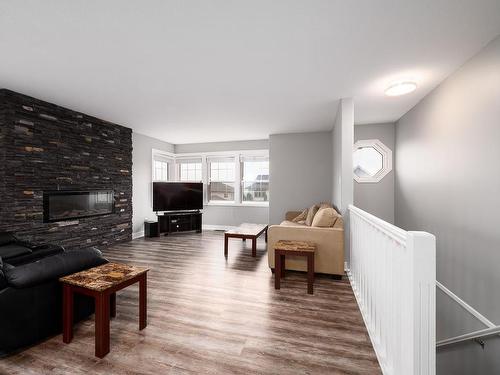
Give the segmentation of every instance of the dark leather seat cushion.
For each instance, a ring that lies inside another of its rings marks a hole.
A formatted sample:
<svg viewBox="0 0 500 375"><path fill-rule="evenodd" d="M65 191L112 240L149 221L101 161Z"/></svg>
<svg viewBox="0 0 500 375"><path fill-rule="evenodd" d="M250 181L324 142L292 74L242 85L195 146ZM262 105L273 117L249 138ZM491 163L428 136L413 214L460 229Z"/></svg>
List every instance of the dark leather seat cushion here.
<svg viewBox="0 0 500 375"><path fill-rule="evenodd" d="M11 243L0 246L0 257L2 257L6 262L9 258L13 258L32 253L31 249L27 247L19 245L15 243Z"/></svg>
<svg viewBox="0 0 500 375"><path fill-rule="evenodd" d="M30 253L20 255L15 257L10 258L5 261L15 266L17 266L38 260L43 258L49 256L61 253L65 251L63 247L58 245L54 245L48 244L49 245L44 245L32 247Z"/></svg>
<svg viewBox="0 0 500 375"><path fill-rule="evenodd" d="M0 246L16 242L16 238L15 237L12 233L8 232L0 232Z"/></svg>
<svg viewBox="0 0 500 375"><path fill-rule="evenodd" d="M89 248L64 252L59 254L43 258L37 261L19 266L6 271L5 276L9 285L16 288L26 288L65 276L74 273L100 265L108 262L97 248Z"/></svg>
<svg viewBox="0 0 500 375"><path fill-rule="evenodd" d="M7 284L7 281L4 274L3 262L1 256L0 258L0 290L4 288Z"/></svg>

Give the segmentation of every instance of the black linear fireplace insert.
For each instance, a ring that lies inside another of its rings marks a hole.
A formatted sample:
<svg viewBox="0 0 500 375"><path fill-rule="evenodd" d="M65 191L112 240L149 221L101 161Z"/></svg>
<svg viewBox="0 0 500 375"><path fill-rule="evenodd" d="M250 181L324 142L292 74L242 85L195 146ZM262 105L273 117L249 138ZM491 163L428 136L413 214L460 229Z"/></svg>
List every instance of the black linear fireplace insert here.
<svg viewBox="0 0 500 375"><path fill-rule="evenodd" d="M114 190L91 190L89 191L43 191L44 222L52 222L103 215L114 213Z"/></svg>

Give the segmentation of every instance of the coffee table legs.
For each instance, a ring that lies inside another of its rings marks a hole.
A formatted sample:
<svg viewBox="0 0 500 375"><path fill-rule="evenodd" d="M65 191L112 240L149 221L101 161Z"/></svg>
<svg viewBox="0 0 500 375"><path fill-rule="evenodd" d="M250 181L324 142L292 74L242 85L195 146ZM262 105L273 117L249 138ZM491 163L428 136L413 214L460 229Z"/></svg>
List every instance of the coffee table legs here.
<svg viewBox="0 0 500 375"><path fill-rule="evenodd" d="M242 237L233 237L236 238L241 238L243 242L246 242L247 239L251 239L252 241L252 257L256 257L256 251L257 241L257 237L255 236L249 236L244 238ZM226 234L225 233L224 240L224 255L227 259L228 253L228 246L229 238L232 237Z"/></svg>
<svg viewBox="0 0 500 375"><path fill-rule="evenodd" d="M140 330L144 329L147 325L147 281L146 274L145 274L140 278L139 283L139 328Z"/></svg>
<svg viewBox="0 0 500 375"><path fill-rule="evenodd" d="M73 336L73 310L74 306L73 299L73 294L72 289L70 285L64 284L63 287L63 343L71 343Z"/></svg>
<svg viewBox="0 0 500 375"><path fill-rule="evenodd" d="M110 295L105 293L99 293L95 298L95 354L97 357L102 358L110 351Z"/></svg>

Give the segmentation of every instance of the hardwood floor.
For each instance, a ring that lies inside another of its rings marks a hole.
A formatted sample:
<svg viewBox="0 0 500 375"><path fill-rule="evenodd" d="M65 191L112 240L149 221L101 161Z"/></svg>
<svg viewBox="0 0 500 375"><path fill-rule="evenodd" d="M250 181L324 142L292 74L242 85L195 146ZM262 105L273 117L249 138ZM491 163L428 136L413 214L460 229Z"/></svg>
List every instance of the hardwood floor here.
<svg viewBox="0 0 500 375"><path fill-rule="evenodd" d="M281 290L274 290L274 277L268 268L266 246L264 240L258 241L256 258L251 257L251 244L238 240L230 240L228 260L223 257L224 235L220 232L205 231L201 234L181 234L155 239L139 239L107 249L104 254L109 260L151 267L148 279L148 327L140 332L138 328L138 286L131 286L117 294L117 317L111 321L111 352L103 359L94 358L94 322L92 318L75 326L72 344L63 344L61 334L0 362L0 374L227 374L381 374L380 370L349 283L324 276L316 276L313 295L307 295L306 274L288 272L281 284Z"/></svg>

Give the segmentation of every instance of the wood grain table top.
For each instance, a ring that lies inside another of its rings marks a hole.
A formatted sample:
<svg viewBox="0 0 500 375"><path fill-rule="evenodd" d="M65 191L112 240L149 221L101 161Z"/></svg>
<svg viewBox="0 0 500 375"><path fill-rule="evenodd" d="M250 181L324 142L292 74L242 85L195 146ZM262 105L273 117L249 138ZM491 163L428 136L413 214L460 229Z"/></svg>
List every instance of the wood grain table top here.
<svg viewBox="0 0 500 375"><path fill-rule="evenodd" d="M109 263L63 277L59 279L60 282L96 291L104 291L121 283L149 271L149 269L144 267L140 267L117 263Z"/></svg>
<svg viewBox="0 0 500 375"><path fill-rule="evenodd" d="M288 240L279 240L275 245L275 250L297 251L308 252L314 252L316 248L315 244L311 242L302 241Z"/></svg>
<svg viewBox="0 0 500 375"><path fill-rule="evenodd" d="M225 232L226 234L233 235L241 235L256 236L263 232L267 227L269 225L265 224L244 223L239 226L235 228L229 230Z"/></svg>

